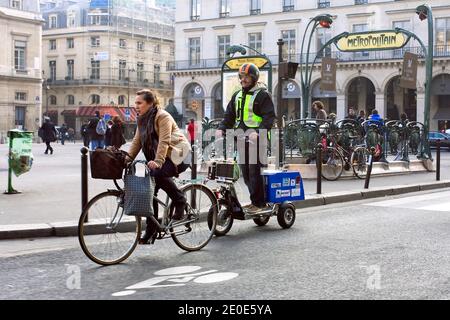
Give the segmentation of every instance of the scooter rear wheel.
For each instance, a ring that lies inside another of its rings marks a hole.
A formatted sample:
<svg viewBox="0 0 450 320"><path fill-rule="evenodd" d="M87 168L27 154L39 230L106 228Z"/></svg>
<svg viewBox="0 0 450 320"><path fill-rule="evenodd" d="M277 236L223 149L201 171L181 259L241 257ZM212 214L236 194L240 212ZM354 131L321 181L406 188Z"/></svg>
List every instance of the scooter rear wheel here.
<svg viewBox="0 0 450 320"><path fill-rule="evenodd" d="M296 216L295 208L291 206L288 206L284 207L280 207L277 214L277 220L279 224L283 229L287 229L291 227L294 224Z"/></svg>
<svg viewBox="0 0 450 320"><path fill-rule="evenodd" d="M269 222L270 218L270 216L266 216L268 217L262 217L254 218L253 220L256 225L260 226L264 226Z"/></svg>

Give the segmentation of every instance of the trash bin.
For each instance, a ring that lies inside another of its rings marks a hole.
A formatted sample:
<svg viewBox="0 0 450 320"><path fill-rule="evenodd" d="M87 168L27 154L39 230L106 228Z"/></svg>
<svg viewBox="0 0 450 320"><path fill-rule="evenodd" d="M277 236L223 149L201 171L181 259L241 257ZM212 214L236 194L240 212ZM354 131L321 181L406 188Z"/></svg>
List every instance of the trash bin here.
<svg viewBox="0 0 450 320"><path fill-rule="evenodd" d="M9 194L13 194L18 193L12 186L12 172L18 177L23 174L31 170L32 165L33 161L32 148L33 136L33 132L28 132L16 129L8 131L9 147L9 159L8 182L8 190L4 193Z"/></svg>

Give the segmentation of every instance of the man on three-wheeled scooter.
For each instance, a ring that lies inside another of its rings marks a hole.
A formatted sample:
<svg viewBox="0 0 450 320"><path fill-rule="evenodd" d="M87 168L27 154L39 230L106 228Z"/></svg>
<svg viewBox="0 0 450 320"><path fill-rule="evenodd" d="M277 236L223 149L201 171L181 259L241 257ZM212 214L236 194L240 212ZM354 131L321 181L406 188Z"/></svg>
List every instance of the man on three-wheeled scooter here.
<svg viewBox="0 0 450 320"><path fill-rule="evenodd" d="M253 219L256 224L262 226L266 224L272 215L277 215L279 224L284 228L290 228L295 220L295 207L290 200L304 200L304 193L301 178L299 173L277 171L273 172L262 172L263 167L267 164L267 152L267 138L275 119L275 108L270 94L263 84L258 83L260 73L257 65L246 63L239 68L239 78L243 89L235 93L229 103L223 120L216 133L216 138L221 138L226 132L236 140L238 150L240 169L250 194L251 203L241 207L234 185L237 181L239 174L236 175L235 163L216 161L209 169L209 179L215 180L222 185L219 189L214 190L218 199L220 208L218 223L215 234L219 236L224 235L230 230L234 219L242 220Z"/></svg>

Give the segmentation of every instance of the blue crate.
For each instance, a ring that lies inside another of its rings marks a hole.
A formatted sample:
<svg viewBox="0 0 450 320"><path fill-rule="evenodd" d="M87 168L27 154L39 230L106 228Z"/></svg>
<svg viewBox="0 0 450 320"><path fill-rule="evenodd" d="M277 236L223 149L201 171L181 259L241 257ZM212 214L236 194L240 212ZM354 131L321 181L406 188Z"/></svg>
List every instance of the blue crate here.
<svg viewBox="0 0 450 320"><path fill-rule="evenodd" d="M270 171L264 171L263 174L265 182L266 192L266 203L281 203L287 201L300 201L305 200L305 197L303 185L303 181L299 172L291 171L272 170Z"/></svg>

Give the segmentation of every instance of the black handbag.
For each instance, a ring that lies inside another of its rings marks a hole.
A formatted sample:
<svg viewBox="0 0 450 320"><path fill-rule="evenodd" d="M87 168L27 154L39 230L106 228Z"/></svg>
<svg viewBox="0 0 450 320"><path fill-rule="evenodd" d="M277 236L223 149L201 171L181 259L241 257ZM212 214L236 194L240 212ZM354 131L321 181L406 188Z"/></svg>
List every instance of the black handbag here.
<svg viewBox="0 0 450 320"><path fill-rule="evenodd" d="M126 156L128 155L125 151L121 150L98 149L90 153L90 161L91 175L93 179L117 180L122 179L123 174L126 164Z"/></svg>

